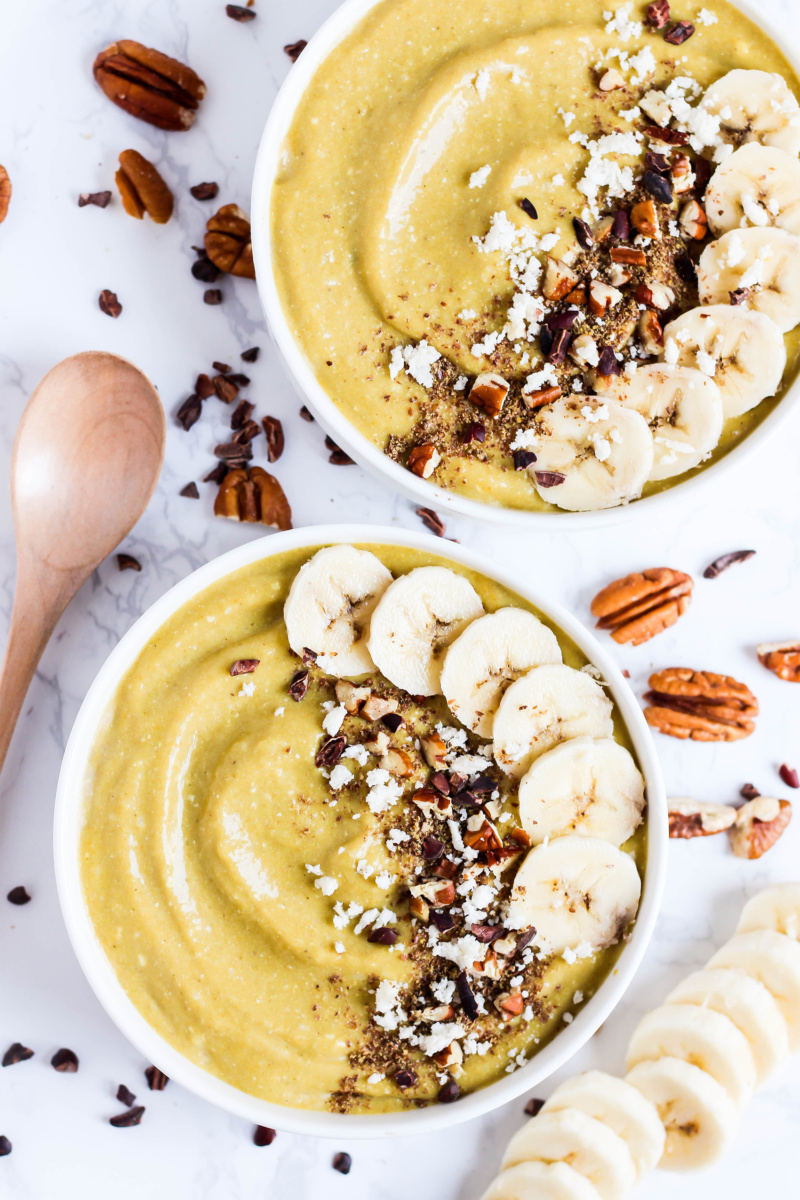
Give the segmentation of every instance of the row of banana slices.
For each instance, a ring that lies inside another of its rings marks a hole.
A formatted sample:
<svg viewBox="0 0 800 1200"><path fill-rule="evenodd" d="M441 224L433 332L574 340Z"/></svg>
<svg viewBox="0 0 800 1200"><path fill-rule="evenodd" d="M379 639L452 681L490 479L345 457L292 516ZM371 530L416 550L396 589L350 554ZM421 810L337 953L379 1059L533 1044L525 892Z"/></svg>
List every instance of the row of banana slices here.
<svg viewBox="0 0 800 1200"><path fill-rule="evenodd" d="M735 936L711 958L706 968L690 975L670 993L664 1005L645 1016L631 1037L624 1080L595 1070L574 1078L559 1087L537 1115L513 1137L503 1158L501 1171L482 1200L619 1200L656 1165L675 1171L708 1167L731 1144L739 1128L741 1109L754 1091L800 1042L800 883L775 886L757 895L745 905Z"/></svg>
<svg viewBox="0 0 800 1200"><path fill-rule="evenodd" d="M715 170L704 197L708 224L717 239L704 249L697 268L700 306L685 312L665 327L660 361L603 381L600 398L568 396L541 410L535 425L537 461L529 469L542 499L572 511L608 508L638 497L646 482L662 482L697 467L716 447L727 419L739 417L779 390L787 362L783 334L800 324L800 108L782 76L755 70L734 70L710 87L701 103L745 142ZM537 474L554 472L567 478L558 486L538 481ZM731 304L730 293L748 289L741 304Z"/></svg>
<svg viewBox="0 0 800 1200"><path fill-rule="evenodd" d="M491 751L498 766L519 784L520 822L534 844L516 877L507 920L514 928L536 927L539 947L555 954L579 945L596 949L612 944L637 912L641 881L632 857L620 849L641 823L645 799L643 780L628 750L614 740L613 704L590 674L565 665L556 634L531 612L510 606L488 614L468 578L442 566L420 566L397 578L369 551L344 545L321 549L299 570L283 609L289 644L298 655L311 648L321 669L339 678L353 678L378 669L393 685L416 697L442 694L455 718L481 738L493 739Z"/></svg>

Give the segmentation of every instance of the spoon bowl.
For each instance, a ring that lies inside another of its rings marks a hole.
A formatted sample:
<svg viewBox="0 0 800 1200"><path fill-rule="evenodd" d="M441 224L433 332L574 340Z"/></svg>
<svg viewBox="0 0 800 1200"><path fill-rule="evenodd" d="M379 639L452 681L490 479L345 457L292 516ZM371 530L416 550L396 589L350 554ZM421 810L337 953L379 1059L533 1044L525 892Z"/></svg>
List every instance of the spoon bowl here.
<svg viewBox="0 0 800 1200"><path fill-rule="evenodd" d="M153 385L139 369L123 358L102 351L83 352L61 362L44 377L29 399L16 433L11 466L11 493L17 545L17 580L14 606L0 682L0 770L26 692L42 652L64 608L91 572L124 538L142 514L156 486L163 459L166 427L163 408Z"/></svg>

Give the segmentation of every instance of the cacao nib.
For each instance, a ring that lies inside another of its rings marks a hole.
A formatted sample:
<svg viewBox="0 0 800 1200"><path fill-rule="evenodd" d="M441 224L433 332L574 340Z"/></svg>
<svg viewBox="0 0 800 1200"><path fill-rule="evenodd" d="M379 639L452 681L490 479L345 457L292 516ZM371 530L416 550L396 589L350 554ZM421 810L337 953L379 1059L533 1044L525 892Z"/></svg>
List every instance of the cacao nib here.
<svg viewBox="0 0 800 1200"><path fill-rule="evenodd" d="M526 469L533 463L537 461L537 456L532 451L520 449L513 452L514 470L519 471Z"/></svg>
<svg viewBox="0 0 800 1200"><path fill-rule="evenodd" d="M578 243L585 250L591 249L594 244L594 237L588 224L582 219L577 217L573 217L573 225Z"/></svg>
<svg viewBox="0 0 800 1200"><path fill-rule="evenodd" d="M687 21L677 21L664 36L665 41L673 45L681 45L693 35L695 31L695 26Z"/></svg>
<svg viewBox="0 0 800 1200"><path fill-rule="evenodd" d="M272 1128L259 1125L255 1127L253 1135L253 1141L256 1146L262 1147L271 1145L277 1135L276 1130Z"/></svg>
<svg viewBox="0 0 800 1200"><path fill-rule="evenodd" d="M442 856L444 849L443 843L438 839L432 836L427 836L423 841L421 847L422 857L429 861L434 861L438 859Z"/></svg>
<svg viewBox="0 0 800 1200"><path fill-rule="evenodd" d="M384 945L393 945L398 941L398 936L397 932L385 927L379 927L373 929L369 934L367 939L369 943Z"/></svg>
<svg viewBox="0 0 800 1200"><path fill-rule="evenodd" d="M441 1103L451 1103L457 1101L460 1096L460 1089L458 1084L454 1078L450 1077L441 1088L437 1096L437 1100Z"/></svg>
<svg viewBox="0 0 800 1200"><path fill-rule="evenodd" d="M538 213L535 207L527 197L520 199L519 206L532 220L538 220Z"/></svg>
<svg viewBox="0 0 800 1200"><path fill-rule="evenodd" d="M535 1117L541 1110L546 1102L543 1099L533 1098L525 1104L524 1112L531 1117Z"/></svg>
<svg viewBox="0 0 800 1200"><path fill-rule="evenodd" d="M630 235L630 220L628 211L624 209L618 209L614 215L614 220L612 228L612 236L622 241L627 241Z"/></svg>
<svg viewBox="0 0 800 1200"><path fill-rule="evenodd" d="M652 170L647 170L642 177L642 182L644 187L653 197L661 203L667 204L671 204L673 197L673 186L670 178Z"/></svg>
<svg viewBox="0 0 800 1200"><path fill-rule="evenodd" d="M536 471L535 476L537 483L544 488L548 488L558 486L565 481L566 476L558 472L552 472Z"/></svg>
<svg viewBox="0 0 800 1200"><path fill-rule="evenodd" d="M346 746L346 739L342 736L336 736L326 740L317 752L315 756L315 764L318 768L325 767L332 767L336 765L340 759Z"/></svg>
<svg viewBox="0 0 800 1200"><path fill-rule="evenodd" d="M288 688L288 692L292 699L298 702L302 700L307 693L309 681L309 674L308 670L303 670L297 672L293 677Z"/></svg>
<svg viewBox="0 0 800 1200"><path fill-rule="evenodd" d="M707 579L714 579L731 566L748 560L756 554L756 550L738 550L740 551L731 552L720 557L713 561L703 572L703 577Z"/></svg>
<svg viewBox="0 0 800 1200"><path fill-rule="evenodd" d="M449 913L444 910L438 909L432 909L430 912L430 922L442 933L447 932L455 927L455 920Z"/></svg>
<svg viewBox="0 0 800 1200"><path fill-rule="evenodd" d="M607 376L620 375L620 368L613 347L609 346L603 346L600 352L597 367L597 371L599 375Z"/></svg>
<svg viewBox="0 0 800 1200"><path fill-rule="evenodd" d="M468 979L466 970L462 970L457 977L456 982L456 988L465 1014L469 1020L475 1020L478 1015L479 1010L475 995L472 990Z"/></svg>
<svg viewBox="0 0 800 1200"><path fill-rule="evenodd" d="M800 778L797 771L784 763L780 766L779 773L780 777L786 786L795 789L800 788Z"/></svg>

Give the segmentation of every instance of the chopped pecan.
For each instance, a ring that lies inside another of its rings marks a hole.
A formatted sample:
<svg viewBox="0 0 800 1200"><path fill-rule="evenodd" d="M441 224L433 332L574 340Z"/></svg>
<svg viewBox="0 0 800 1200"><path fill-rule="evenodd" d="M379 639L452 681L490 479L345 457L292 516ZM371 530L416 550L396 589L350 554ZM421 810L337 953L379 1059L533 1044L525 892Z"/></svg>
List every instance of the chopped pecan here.
<svg viewBox="0 0 800 1200"><path fill-rule="evenodd" d="M611 637L619 643L642 644L675 623L689 606L693 584L691 577L682 572L667 568L654 568L629 575L608 585L597 594L591 604L592 615L598 618L597 627L612 630Z"/></svg>
<svg viewBox="0 0 800 1200"><path fill-rule="evenodd" d="M694 240L701 240L706 236L708 225L707 216L702 206L695 200L690 200L681 211L679 219L679 227L685 236Z"/></svg>
<svg viewBox="0 0 800 1200"><path fill-rule="evenodd" d="M0 223L2 223L7 214L12 192L12 185L7 170L0 164Z"/></svg>
<svg viewBox="0 0 800 1200"><path fill-rule="evenodd" d="M124 39L112 44L98 54L93 66L95 79L108 98L126 112L163 130L178 131L188 129L194 121L197 109L206 92L205 84L190 68L170 57L132 40Z"/></svg>
<svg viewBox="0 0 800 1200"><path fill-rule="evenodd" d="M645 717L649 724L661 732L677 738L711 742L739 740L750 735L755 727L753 718L758 714L758 703L749 688L731 677L687 668L669 668L652 674L649 681L651 690L644 697L651 707L645 708Z"/></svg>
<svg viewBox="0 0 800 1200"><path fill-rule="evenodd" d="M580 283L580 278L564 261L548 257L543 286L543 295L549 302L556 302L562 299Z"/></svg>
<svg viewBox="0 0 800 1200"><path fill-rule="evenodd" d="M431 476L441 462L441 455L432 443L424 443L412 448L407 461L408 469L420 478L427 479Z"/></svg>
<svg viewBox="0 0 800 1200"><path fill-rule="evenodd" d="M618 304L623 298L622 293L617 289L596 279L589 284L589 307L592 314L599 317Z"/></svg>
<svg viewBox="0 0 800 1200"><path fill-rule="evenodd" d="M792 807L789 801L760 795L744 804L737 812L736 819L730 831L731 848L736 856L747 859L758 859L778 840L788 825L792 815Z"/></svg>
<svg viewBox="0 0 800 1200"><path fill-rule="evenodd" d="M643 349L647 355L652 356L659 355L663 348L663 329L654 312L648 310L641 313L637 328L639 339Z"/></svg>
<svg viewBox="0 0 800 1200"><path fill-rule="evenodd" d="M652 199L648 199L635 204L632 208L630 214L630 221L635 230L643 236L653 239L661 236L660 226L655 205Z"/></svg>
<svg viewBox="0 0 800 1200"><path fill-rule="evenodd" d="M695 181L691 166L691 162L689 158L686 154L680 153L676 157L671 166L671 172L673 183L673 189L675 194L679 195L691 189Z"/></svg>
<svg viewBox="0 0 800 1200"><path fill-rule="evenodd" d="M494 418L500 414L510 389L510 385L502 376L492 373L480 374L475 380L469 394L470 401L485 412L489 417Z"/></svg>
<svg viewBox="0 0 800 1200"><path fill-rule="evenodd" d="M429 788L422 788L413 792L412 799L414 804L418 806L425 816L434 816L441 819L450 819L453 813L451 800L449 796L443 795Z"/></svg>
<svg viewBox="0 0 800 1200"><path fill-rule="evenodd" d="M420 748L427 764L435 771L439 771L445 769L447 758L447 747L438 732L425 737L420 738Z"/></svg>
<svg viewBox="0 0 800 1200"><path fill-rule="evenodd" d="M561 388L557 386L553 386L539 391L527 394L523 393L523 400L527 408L534 409L554 402L560 398L562 394Z"/></svg>
<svg viewBox="0 0 800 1200"><path fill-rule="evenodd" d="M610 68L604 72L599 81L599 89L604 92L608 92L622 88L626 86L625 80L619 71L614 68Z"/></svg>
<svg viewBox="0 0 800 1200"><path fill-rule="evenodd" d="M645 266L647 261L645 254L641 249L633 247L618 246L613 248L610 253L611 260L615 263L636 266Z"/></svg>
<svg viewBox="0 0 800 1200"><path fill-rule="evenodd" d="M170 189L154 166L136 150L124 150L119 155L119 169L116 173L115 178L125 211L136 219L142 219L146 212L155 223L164 224L169 220L173 211L173 196Z"/></svg>
<svg viewBox="0 0 800 1200"><path fill-rule="evenodd" d="M249 218L237 204L223 205L207 222L204 246L210 260L219 270L240 277L255 279L251 240L251 228Z"/></svg>
<svg viewBox="0 0 800 1200"><path fill-rule="evenodd" d="M511 992L502 992L498 994L494 1001L494 1005L501 1015L504 1022L510 1021L515 1017L520 1015L523 1011L525 1002L521 992L518 988Z"/></svg>
<svg viewBox="0 0 800 1200"><path fill-rule="evenodd" d="M403 778L410 776L413 772L413 761L410 755L404 750L397 748L389 748L379 762L379 767L395 777Z"/></svg>
<svg viewBox="0 0 800 1200"><path fill-rule="evenodd" d="M463 1052L458 1041L453 1040L448 1047L432 1056L437 1065L443 1068L454 1067L459 1068L463 1062Z"/></svg>
<svg viewBox="0 0 800 1200"><path fill-rule="evenodd" d="M335 686L335 693L337 701L351 714L359 712L371 694L369 687L359 687L346 680L338 680Z"/></svg>
<svg viewBox="0 0 800 1200"><path fill-rule="evenodd" d="M399 705L397 698L385 697L381 697L372 693L362 708L362 715L368 720L373 722L381 719L388 714L397 712Z"/></svg>
<svg viewBox="0 0 800 1200"><path fill-rule="evenodd" d="M684 839L715 834L730 828L736 819L737 811L733 806L710 802L696 801L682 798L668 800L669 838Z"/></svg>
<svg viewBox="0 0 800 1200"><path fill-rule="evenodd" d="M239 468L229 471L222 481L214 506L215 515L251 523L260 522L273 528L287 530L292 528L291 509L279 481L259 467Z"/></svg>
<svg viewBox="0 0 800 1200"><path fill-rule="evenodd" d="M409 910L414 917L424 922L429 920L430 911L427 902L420 896L418 897L411 897L409 904Z"/></svg>
<svg viewBox="0 0 800 1200"><path fill-rule="evenodd" d="M757 648L758 657L763 666L770 670L781 679L791 682L800 682L800 640L760 644Z"/></svg>

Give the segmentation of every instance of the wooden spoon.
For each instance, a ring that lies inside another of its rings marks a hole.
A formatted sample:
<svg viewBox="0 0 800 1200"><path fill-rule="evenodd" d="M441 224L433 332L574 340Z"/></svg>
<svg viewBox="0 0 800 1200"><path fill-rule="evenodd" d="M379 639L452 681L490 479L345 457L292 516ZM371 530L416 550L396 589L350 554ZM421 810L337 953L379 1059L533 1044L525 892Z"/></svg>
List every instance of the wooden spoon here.
<svg viewBox="0 0 800 1200"><path fill-rule="evenodd" d="M165 415L156 390L143 373L127 360L105 352L85 352L62 361L45 376L29 399L16 433L11 464L11 494L17 546L17 575L15 599L0 681L0 771L28 688L43 651L63 610L89 575L129 532L145 509L157 482L164 455Z"/></svg>

